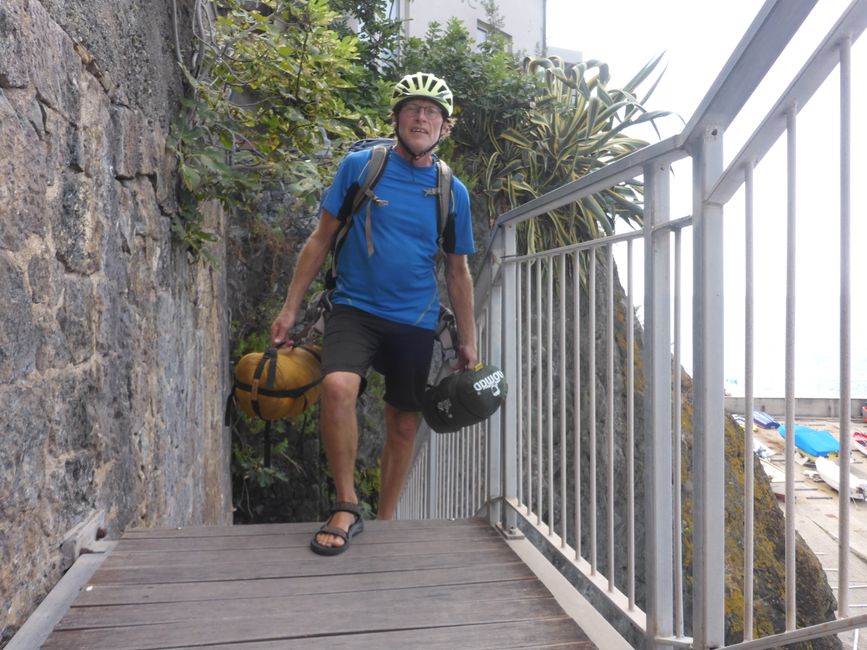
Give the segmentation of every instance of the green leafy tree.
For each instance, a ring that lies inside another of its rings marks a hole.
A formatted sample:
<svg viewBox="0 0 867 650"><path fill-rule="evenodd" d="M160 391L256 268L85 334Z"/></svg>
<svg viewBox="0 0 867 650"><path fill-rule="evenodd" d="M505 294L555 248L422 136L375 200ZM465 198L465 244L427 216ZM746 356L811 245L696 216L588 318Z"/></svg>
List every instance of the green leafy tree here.
<svg viewBox="0 0 867 650"><path fill-rule="evenodd" d="M349 73L347 87L339 92L346 105L351 107L360 115L355 125L355 133L359 138L388 133L387 113L384 109L388 104L392 83L388 78L388 70L392 64L394 53L400 49L402 40L401 21L388 17L388 2L384 0L330 0L331 7L345 18L335 23L335 28L339 35L356 38L359 56L358 63Z"/></svg>
<svg viewBox="0 0 867 650"><path fill-rule="evenodd" d="M183 103L182 111L175 125L171 143L176 154L182 183L180 216L175 225L176 232L196 251L208 237L202 231L198 207L202 201L217 200L237 213L255 213L264 188L280 187L301 201L313 205L334 161L326 154L333 139L352 138L360 115L347 106L341 93L349 90L358 57L358 38L340 34L332 27L342 17L330 7L327 0L262 0L254 4L241 0L220 0L213 3L217 18L201 46L198 77L186 71L193 96Z"/></svg>

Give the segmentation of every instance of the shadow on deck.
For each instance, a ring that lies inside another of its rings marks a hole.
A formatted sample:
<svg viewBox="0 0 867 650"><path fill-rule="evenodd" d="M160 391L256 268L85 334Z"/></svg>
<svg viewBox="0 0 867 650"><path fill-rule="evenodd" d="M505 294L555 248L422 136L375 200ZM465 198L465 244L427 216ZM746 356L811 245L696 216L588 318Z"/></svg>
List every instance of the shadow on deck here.
<svg viewBox="0 0 867 650"><path fill-rule="evenodd" d="M588 649L596 647L507 543L484 520L371 521L345 554L331 558L316 556L307 547L316 524L292 524L129 530L78 595L42 647L99 649L207 647L240 650L287 648L429 648L433 649L528 648Z"/></svg>

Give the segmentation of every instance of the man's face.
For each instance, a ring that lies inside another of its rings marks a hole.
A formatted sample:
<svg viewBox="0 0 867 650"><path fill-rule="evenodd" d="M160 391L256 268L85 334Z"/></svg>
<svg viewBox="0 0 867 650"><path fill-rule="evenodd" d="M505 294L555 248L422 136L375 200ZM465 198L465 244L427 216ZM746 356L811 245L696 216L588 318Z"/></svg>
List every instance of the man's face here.
<svg viewBox="0 0 867 650"><path fill-rule="evenodd" d="M425 151L431 147L439 140L444 121L442 110L438 104L426 99L414 98L408 100L401 106L397 117L399 134L405 143L415 152Z"/></svg>

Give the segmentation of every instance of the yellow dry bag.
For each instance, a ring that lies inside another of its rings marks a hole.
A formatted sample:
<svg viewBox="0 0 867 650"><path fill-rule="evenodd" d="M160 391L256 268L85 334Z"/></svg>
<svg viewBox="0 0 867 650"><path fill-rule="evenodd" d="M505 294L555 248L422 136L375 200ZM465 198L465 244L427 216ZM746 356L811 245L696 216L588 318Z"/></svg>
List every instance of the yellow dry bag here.
<svg viewBox="0 0 867 650"><path fill-rule="evenodd" d="M304 345L285 349L268 348L264 353L250 353L241 358L235 368L233 393L236 401L246 415L269 421L298 416L318 400L321 389L320 347L313 345Z"/></svg>

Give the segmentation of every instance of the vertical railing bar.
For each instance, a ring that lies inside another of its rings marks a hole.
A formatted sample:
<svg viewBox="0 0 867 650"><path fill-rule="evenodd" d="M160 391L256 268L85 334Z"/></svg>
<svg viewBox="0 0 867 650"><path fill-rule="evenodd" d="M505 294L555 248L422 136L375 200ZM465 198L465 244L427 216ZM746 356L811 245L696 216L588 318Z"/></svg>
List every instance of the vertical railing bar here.
<svg viewBox="0 0 867 650"><path fill-rule="evenodd" d="M574 377L573 398L574 438L574 487L575 497L574 501L575 559L579 559L581 555L581 502L581 383L580 352L581 348L580 307L581 276L580 253L576 251L573 257L573 368Z"/></svg>
<svg viewBox="0 0 867 650"><path fill-rule="evenodd" d="M443 502L442 517L447 520L450 515L450 497L451 465L450 451L451 439L451 434L442 434L443 440L442 450L443 480Z"/></svg>
<svg viewBox="0 0 867 650"><path fill-rule="evenodd" d="M451 455L451 447L453 434L446 433L445 443L443 451L445 479L444 509L443 516L447 519L451 517L451 492L452 470L453 465Z"/></svg>
<svg viewBox="0 0 867 650"><path fill-rule="evenodd" d="M464 469L465 473L464 488L465 492L464 499L464 517L468 517L474 514L472 507L474 499L473 489L471 480L473 472L473 461L472 456L473 448L472 444L473 440L473 428L463 436L465 457L464 462Z"/></svg>
<svg viewBox="0 0 867 650"><path fill-rule="evenodd" d="M673 533L681 514L673 512L672 422L671 311L671 257L670 232L657 228L670 220L670 167L663 163L648 163L644 168L645 198L645 219L643 224L645 345L643 350L645 395L643 403L645 419L643 502L645 523L644 548L646 595L646 632L649 639L672 636L672 601L675 593L672 577L676 572L673 556ZM664 645L651 642L648 647L656 648Z"/></svg>
<svg viewBox="0 0 867 650"><path fill-rule="evenodd" d="M682 232L679 228L674 234L674 290L673 323L674 354L673 365L673 412L672 416L673 432L673 517L674 529L673 533L674 581L674 611L675 633L678 637L684 637L683 553L682 548L683 532L682 491L682 401L681 359L682 347L681 333L682 303L681 278L682 272Z"/></svg>
<svg viewBox="0 0 867 650"><path fill-rule="evenodd" d="M462 478L460 468L460 441L464 430L460 430L452 434L452 471L453 475L452 488L452 504L450 518L455 519L459 518L461 510L460 497L460 482Z"/></svg>
<svg viewBox="0 0 867 650"><path fill-rule="evenodd" d="M851 37L846 36L840 44L840 267L840 482L839 491L838 606L838 616L844 618L848 616L849 604L850 478L851 424L851 339L851 122Z"/></svg>
<svg viewBox="0 0 867 650"><path fill-rule="evenodd" d="M455 468L456 473L455 480L455 490L454 517L457 519L463 516L463 484L465 472L464 471L463 441L466 433L466 429L462 429L455 434L455 453L456 457Z"/></svg>
<svg viewBox="0 0 867 650"><path fill-rule="evenodd" d="M555 522L554 507L554 466L553 443L553 365L554 361L553 330L553 284L555 261L555 257L548 257L547 287L547 332L546 377L547 381L546 400L547 435L547 504L548 526L549 535L554 533Z"/></svg>
<svg viewBox="0 0 867 650"><path fill-rule="evenodd" d="M527 263L527 293L526 312L527 336L525 348L527 364L526 415L527 434L526 438L527 448L526 480L527 490L526 504L528 515L533 511L533 441L535 416L532 408L534 359L533 350L532 302L533 298L533 269L536 260Z"/></svg>
<svg viewBox="0 0 867 650"><path fill-rule="evenodd" d="M745 166L745 295L744 301L745 313L745 357L744 361L745 387L745 425L744 488L744 640L751 640L753 636L753 602L754 594L753 577L754 555L754 470L755 456L753 452L753 412L754 384L753 380L754 364L754 207L753 163Z"/></svg>
<svg viewBox="0 0 867 650"><path fill-rule="evenodd" d="M795 317L796 257L796 108L793 104L787 112L787 241L785 355L785 377L786 427L785 450L786 478L785 513L785 565L786 569L785 608L786 631L796 630L796 542L795 519L795 462L794 458L795 444L795 403L794 399L795 375Z"/></svg>
<svg viewBox="0 0 867 650"><path fill-rule="evenodd" d="M423 489L420 498L420 518L424 519L428 519L432 518L431 512L429 507L430 501L430 496L432 492L431 477L428 471L421 472ZM422 467L428 468L429 459L431 454L430 439L433 433L430 433L428 443L424 449Z"/></svg>
<svg viewBox="0 0 867 650"><path fill-rule="evenodd" d="M468 474L467 483L466 508L465 517L470 517L474 516L478 509L479 503L477 492L477 488L478 478L476 473L478 449L477 440L481 426L477 425L473 425L466 433L467 456L466 469Z"/></svg>
<svg viewBox="0 0 867 650"><path fill-rule="evenodd" d="M567 478L566 403L567 396L566 385L566 344L566 270L567 260L565 252L559 256L559 341L560 351L559 362L560 366L559 375L560 388L559 393L560 447L560 472L561 548L566 547L568 510L567 503Z"/></svg>
<svg viewBox="0 0 867 650"><path fill-rule="evenodd" d="M524 264L519 264L516 270L516 291L515 300L516 308L515 312L517 316L515 346L516 344L516 387L515 397L517 411L516 420L517 433L516 450L517 454L516 463L516 471L517 499L519 504L524 503L523 475L523 460L524 454L523 450L524 438L523 413L523 374L525 366L522 353L523 327L523 274Z"/></svg>
<svg viewBox="0 0 867 650"><path fill-rule="evenodd" d="M428 446L427 467L429 496L427 502L427 516L432 519L438 518L439 488L438 463L437 464L438 450L437 444L438 440L431 430L429 438Z"/></svg>
<svg viewBox="0 0 867 650"><path fill-rule="evenodd" d="M694 432L693 441L693 577L693 636L695 645L700 648L723 646L725 641L725 559L724 536L720 534L725 525L725 485L724 324L724 293L723 206L707 199L722 173L724 128L708 123L693 147L693 288Z"/></svg>
<svg viewBox="0 0 867 650"><path fill-rule="evenodd" d="M595 575L597 571L597 547L596 512L597 506L596 489L597 485L596 468L596 322L596 247L590 249L589 289L588 323L588 358L589 428L589 474L590 499L589 499L591 575Z"/></svg>
<svg viewBox="0 0 867 650"><path fill-rule="evenodd" d="M455 439L455 445L454 449L455 459L454 461L455 473L453 512L452 517L458 519L462 517L463 513L463 482L464 478L463 463L463 440L467 432L465 427L454 433Z"/></svg>
<svg viewBox="0 0 867 650"><path fill-rule="evenodd" d="M449 485L449 498L448 519L454 519L456 514L457 472L456 452L458 432L453 433L449 433L449 466L450 470Z"/></svg>
<svg viewBox="0 0 867 650"><path fill-rule="evenodd" d="M614 455L615 451L614 436L614 348L615 344L614 333L614 262L613 244L607 247L607 298L606 347L607 357L606 380L606 435L607 457L606 474L607 506L607 547L608 587L609 591L614 591L614 503L615 499L614 482Z"/></svg>
<svg viewBox="0 0 867 650"><path fill-rule="evenodd" d="M476 496L477 510L485 501L485 493L486 487L483 481L482 467L484 455L484 431L477 431L475 443L477 449L476 460L476 470L474 473L477 479Z"/></svg>
<svg viewBox="0 0 867 650"><path fill-rule="evenodd" d="M626 446L627 464L627 565L628 583L627 587L628 607L630 611L635 609L635 479L634 449L634 374L635 367L634 350L634 303L633 270L633 240L628 240L627 245L627 311L625 320L627 331L627 394L626 398L627 428L627 442Z"/></svg>
<svg viewBox="0 0 867 650"><path fill-rule="evenodd" d="M444 483L445 479L444 474L444 439L442 435L437 435L435 443L437 452L435 462L437 497L435 501L435 518L439 519L443 519L444 493Z"/></svg>
<svg viewBox="0 0 867 650"><path fill-rule="evenodd" d="M543 491L543 408L543 353L542 346L543 332L541 319L542 315L542 290L543 260L540 259L536 271L536 316L539 320L537 329L536 346L536 373L537 378L536 387L536 398L537 464L536 523L541 524L542 520L543 500L544 496Z"/></svg>
<svg viewBox="0 0 867 650"><path fill-rule="evenodd" d="M460 514L461 518L466 517L469 509L469 499L470 495L469 486L469 470L470 470L468 441L472 434L472 429L461 431L460 438L460 450L461 460L460 464L461 470L461 487Z"/></svg>

